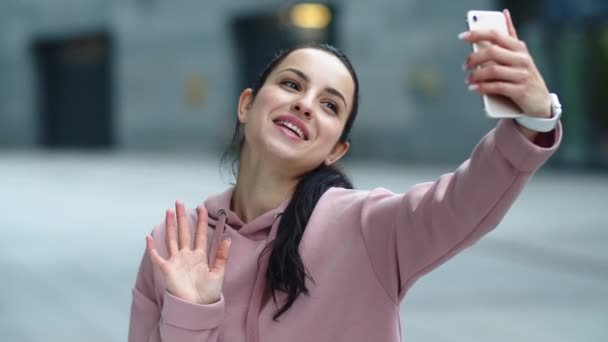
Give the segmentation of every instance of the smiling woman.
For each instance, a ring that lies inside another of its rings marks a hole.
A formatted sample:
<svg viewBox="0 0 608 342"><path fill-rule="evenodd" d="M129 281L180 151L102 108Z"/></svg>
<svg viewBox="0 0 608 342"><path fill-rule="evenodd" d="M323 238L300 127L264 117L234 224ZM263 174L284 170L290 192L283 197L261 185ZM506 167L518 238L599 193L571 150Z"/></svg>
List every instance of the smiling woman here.
<svg viewBox="0 0 608 342"><path fill-rule="evenodd" d="M266 166L274 168L295 183L305 173L321 165L330 166L344 155L349 147L347 138L357 113L357 98L358 86L356 76L346 57L334 48L322 45L315 48L298 48L283 54L274 60L253 89L246 89L241 95L239 103L238 124L244 126L244 134L234 139L240 139L236 149L241 152L240 163L249 164L253 154L264 160ZM291 188L284 191L291 192Z"/></svg>
<svg viewBox="0 0 608 342"><path fill-rule="evenodd" d="M142 260L133 293L129 341L204 341L208 342L231 341L401 341L399 305L414 282L496 227L534 172L555 152L561 140L561 125L546 133L532 132L511 119L504 119L480 141L469 158L456 170L432 182L417 184L405 193L393 193L381 188L368 191L354 190L348 178L335 164L349 151L349 134L357 115L359 84L352 65L343 53L328 45L305 45L281 53L266 67L256 85L243 91L238 102L235 132L227 157L233 154L236 184L220 194L208 197L196 210L187 210L181 202L166 212L164 221L147 238L147 251ZM500 63L500 68L474 70L470 79L472 91L502 93L521 105L525 112L543 118L553 114L546 106L549 94L524 45L516 38L513 27L509 37L487 32L461 34L466 41L489 40L496 44L495 51L483 56L473 53L466 65L472 69L482 61Z"/></svg>

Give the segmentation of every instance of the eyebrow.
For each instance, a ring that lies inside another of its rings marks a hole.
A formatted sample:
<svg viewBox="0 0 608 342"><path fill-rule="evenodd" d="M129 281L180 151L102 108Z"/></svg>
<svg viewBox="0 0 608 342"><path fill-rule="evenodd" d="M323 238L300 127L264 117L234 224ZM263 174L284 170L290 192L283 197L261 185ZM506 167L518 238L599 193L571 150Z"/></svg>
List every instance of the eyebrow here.
<svg viewBox="0 0 608 342"><path fill-rule="evenodd" d="M294 73L307 82L310 82L310 79L306 74L299 70L294 68L288 68L281 70L279 73L287 71ZM331 94L332 94L340 98L346 107L348 106L344 97L339 91L334 88L330 87L326 87L324 90Z"/></svg>

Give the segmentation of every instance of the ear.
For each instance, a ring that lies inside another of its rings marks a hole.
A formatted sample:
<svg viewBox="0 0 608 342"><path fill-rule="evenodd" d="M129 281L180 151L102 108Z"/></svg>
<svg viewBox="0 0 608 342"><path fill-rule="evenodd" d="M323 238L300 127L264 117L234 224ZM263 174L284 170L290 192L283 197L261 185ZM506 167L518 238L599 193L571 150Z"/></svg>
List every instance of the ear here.
<svg viewBox="0 0 608 342"><path fill-rule="evenodd" d="M253 94L251 88L246 88L241 94L239 98L238 111L238 118L241 123L246 123L249 112L253 103Z"/></svg>
<svg viewBox="0 0 608 342"><path fill-rule="evenodd" d="M332 151L329 156L325 159L324 164L327 166L329 166L336 162L344 156L348 150L350 146L351 145L347 142L338 142L334 147Z"/></svg>

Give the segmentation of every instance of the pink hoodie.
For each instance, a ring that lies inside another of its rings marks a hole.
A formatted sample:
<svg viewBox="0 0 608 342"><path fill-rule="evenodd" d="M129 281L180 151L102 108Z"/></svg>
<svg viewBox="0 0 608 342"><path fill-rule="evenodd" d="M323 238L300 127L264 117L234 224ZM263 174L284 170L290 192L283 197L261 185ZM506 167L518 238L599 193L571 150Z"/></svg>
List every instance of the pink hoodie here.
<svg viewBox="0 0 608 342"><path fill-rule="evenodd" d="M310 219L299 248L303 263L315 281L306 280L310 295L300 295L292 307L275 322L272 318L278 307L269 296L265 281L267 258L258 269L256 261L262 249L275 235L279 220L276 216L287 206L286 202L245 225L230 208L232 189L204 201L209 213L209 235L210 255L214 255L221 238L226 235L232 238L231 252L227 265L221 299L216 303L208 305L195 305L176 298L167 292L161 275L144 255L134 287L129 336L129 342L159 341L172 342L219 342L332 341L336 342L381 341L396 342L401 340L399 305L407 291L417 279L475 242L497 225L531 176L557 148L561 140L561 124L555 131L540 135L550 141L543 147L529 142L516 128L513 120L502 120L477 146L469 159L453 173L443 175L434 182L417 184L404 194L396 194L381 188L370 191L350 190L335 188L326 192L319 201ZM166 258L165 227L162 223L154 229L153 236L160 254ZM196 225L196 214L194 210L188 213L192 228ZM280 292L276 298L282 303L286 297Z"/></svg>

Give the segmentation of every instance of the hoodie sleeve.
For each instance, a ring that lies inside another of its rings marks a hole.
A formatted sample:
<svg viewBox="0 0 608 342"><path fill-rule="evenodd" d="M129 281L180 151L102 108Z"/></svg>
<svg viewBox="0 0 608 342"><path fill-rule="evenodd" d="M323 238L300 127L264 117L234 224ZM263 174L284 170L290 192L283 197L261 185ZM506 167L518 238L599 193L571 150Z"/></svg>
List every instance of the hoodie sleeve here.
<svg viewBox="0 0 608 342"><path fill-rule="evenodd" d="M128 342L187 342L191 341L202 342L214 342L218 340L219 326L224 317L224 309L225 303L223 294L218 302L207 305L197 305L182 300L168 293L162 284L162 291L158 291L153 266L146 252L141 262L134 287L132 291L132 300ZM162 257L166 257L165 251L157 244ZM159 240L155 236L155 242ZM165 241L163 236L161 241Z"/></svg>
<svg viewBox="0 0 608 342"><path fill-rule="evenodd" d="M362 194L353 194L358 200L346 195L341 205L345 217L358 217L356 224L360 227L366 249L374 271L391 299L397 303L401 300L410 286L421 276L435 268L478 240L498 224L532 175L556 150L561 140L561 124L552 132L540 134L536 144L531 142L517 129L513 120L503 120L480 141L469 158L453 172L442 176L434 182L417 184L404 194L395 194L383 189L378 189Z"/></svg>

